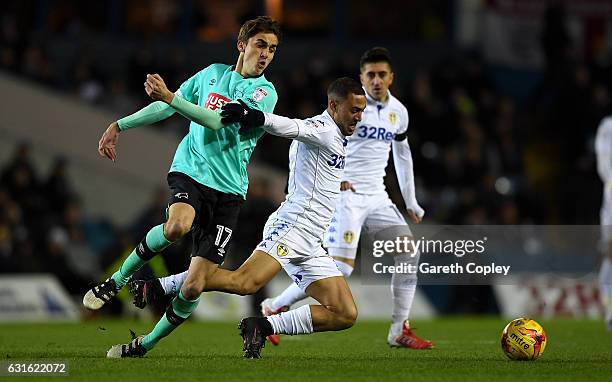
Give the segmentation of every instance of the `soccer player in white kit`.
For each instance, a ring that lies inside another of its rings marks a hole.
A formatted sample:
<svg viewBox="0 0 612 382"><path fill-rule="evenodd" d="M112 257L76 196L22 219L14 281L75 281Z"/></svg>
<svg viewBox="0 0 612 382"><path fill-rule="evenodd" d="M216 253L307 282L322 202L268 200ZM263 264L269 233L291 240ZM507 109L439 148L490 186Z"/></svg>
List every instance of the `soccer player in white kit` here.
<svg viewBox="0 0 612 382"><path fill-rule="evenodd" d="M425 213L416 201L412 156L406 136L409 122L408 112L404 105L388 91L394 77L389 51L385 48L375 47L365 52L360 61L360 80L366 92L367 104L363 118L354 134L348 139L346 167L341 188L342 192L330 226L325 237L325 245L345 277L349 276L354 268L361 228L373 233L394 226L403 226L407 235L411 235L407 224L399 210L390 199L385 189L384 180L390 149L392 148L396 172L401 192L406 205L408 216L413 223L419 223ZM413 333L408 320L417 282L415 274L393 274L391 284L393 303L392 321L387 340L390 346L417 349L428 349L433 347L432 342L419 338ZM266 299L262 304L262 313L267 316L283 311L306 296L297 286L291 285L276 298ZM404 263L416 264L418 257L403 254L393 257L396 265ZM274 336L269 338L272 343L278 344L280 337Z"/></svg>
<svg viewBox="0 0 612 382"><path fill-rule="evenodd" d="M266 284L283 268L302 290L321 304L305 306L268 317L249 317L242 320L239 326L243 340L244 357L259 358L267 336L275 334L308 334L314 332L341 330L351 327L357 318L357 308L345 279L334 261L322 247L324 234L330 222L338 198L345 165L347 137L353 134L366 106L365 93L357 81L344 77L334 81L328 88L328 108L320 115L304 120L291 119L249 108L244 102L226 104L222 109L223 124L239 122L244 130L259 127L272 134L293 139L289 152L290 166L287 198L269 218L264 228L263 239L247 260L235 271L216 268L203 278L181 278L181 293L196 291L219 291L244 295L253 294ZM140 349L143 335L126 345L115 345L109 350L108 357L123 357L142 352L126 352L125 349Z"/></svg>
<svg viewBox="0 0 612 382"><path fill-rule="evenodd" d="M596 135L595 146L598 173L604 185L602 206L600 212L601 238L601 248L603 256L599 277L600 290L605 310L605 323L608 330L612 332L612 116L608 116L601 121Z"/></svg>

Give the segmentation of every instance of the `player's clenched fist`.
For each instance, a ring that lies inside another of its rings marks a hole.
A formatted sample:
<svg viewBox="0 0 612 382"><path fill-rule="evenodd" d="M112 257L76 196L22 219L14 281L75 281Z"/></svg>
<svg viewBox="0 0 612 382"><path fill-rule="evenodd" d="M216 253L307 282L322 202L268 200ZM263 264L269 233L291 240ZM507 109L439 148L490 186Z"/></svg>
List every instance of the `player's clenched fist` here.
<svg viewBox="0 0 612 382"><path fill-rule="evenodd" d="M98 151L101 156L106 157L111 160L115 161L117 157L116 152L116 147L120 130L117 122L112 122L103 134L99 142Z"/></svg>
<svg viewBox="0 0 612 382"><path fill-rule="evenodd" d="M262 126L265 121L264 113L256 109L250 108L239 98L238 102L232 102L223 106L221 110L222 124L241 123L241 132L252 128Z"/></svg>
<svg viewBox="0 0 612 382"><path fill-rule="evenodd" d="M353 184L349 181L342 181L341 183L340 190L343 191L347 191L349 190L353 192L356 192L356 190L353 186Z"/></svg>
<svg viewBox="0 0 612 382"><path fill-rule="evenodd" d="M144 84L145 90L148 96L154 100L157 100L165 102L169 104L171 103L174 96L174 94L168 90L167 86L162 78L159 74L147 74L146 80Z"/></svg>
<svg viewBox="0 0 612 382"><path fill-rule="evenodd" d="M417 224L421 222L423 217L425 213L425 211L416 202L410 203L406 206L407 210L407 214L409 218L413 223Z"/></svg>

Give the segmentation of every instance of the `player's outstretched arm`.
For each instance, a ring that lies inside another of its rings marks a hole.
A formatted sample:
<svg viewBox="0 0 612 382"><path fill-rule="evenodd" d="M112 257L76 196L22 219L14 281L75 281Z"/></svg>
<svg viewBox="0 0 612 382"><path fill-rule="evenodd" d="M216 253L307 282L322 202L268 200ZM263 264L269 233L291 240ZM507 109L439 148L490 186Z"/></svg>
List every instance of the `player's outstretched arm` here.
<svg viewBox="0 0 612 382"><path fill-rule="evenodd" d="M101 156L106 157L114 161L117 159L116 147L118 143L119 134L121 131L152 124L167 118L175 113L174 109L162 102L157 101L148 105L136 112L117 121L110 124L103 134L99 142L98 151Z"/></svg>
<svg viewBox="0 0 612 382"><path fill-rule="evenodd" d="M263 112L254 108L247 106L245 102L239 99L238 101L227 104L222 107L221 113L222 123L240 123L241 127L240 132L244 132L257 127L262 127L265 131L278 136L293 139L298 136L299 128L297 125L297 121L289 118Z"/></svg>
<svg viewBox="0 0 612 382"><path fill-rule="evenodd" d="M213 130L218 130L223 127L220 115L212 110L196 105L186 100L181 96L180 91L175 94L169 91L165 83L159 74L148 74L146 82L144 84L146 93L154 100L158 100L163 102L191 121Z"/></svg>
<svg viewBox="0 0 612 382"><path fill-rule="evenodd" d="M419 205L416 199L415 184L413 170L413 162L410 147L405 135L399 135L392 143L392 149L396 173L401 193L404 199L410 220L414 223L420 223L425 212Z"/></svg>
<svg viewBox="0 0 612 382"><path fill-rule="evenodd" d="M293 119L286 117L264 112L247 106L241 99L237 101L224 105L221 112L222 123L240 123L242 127L241 132L247 131L256 127L261 127L267 132L274 135L290 139L294 139L315 145L321 146L326 144L328 135L321 133L328 130L323 126L317 126L317 121Z"/></svg>

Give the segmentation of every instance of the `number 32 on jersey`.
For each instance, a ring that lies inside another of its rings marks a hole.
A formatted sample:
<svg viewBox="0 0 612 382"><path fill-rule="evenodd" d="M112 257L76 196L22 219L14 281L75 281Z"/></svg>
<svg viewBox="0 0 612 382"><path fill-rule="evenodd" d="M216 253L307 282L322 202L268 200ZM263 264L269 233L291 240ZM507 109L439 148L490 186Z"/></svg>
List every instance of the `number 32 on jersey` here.
<svg viewBox="0 0 612 382"><path fill-rule="evenodd" d="M327 164L338 169L344 169L345 165L345 156L341 155L333 154L331 156L331 160L327 161Z"/></svg>

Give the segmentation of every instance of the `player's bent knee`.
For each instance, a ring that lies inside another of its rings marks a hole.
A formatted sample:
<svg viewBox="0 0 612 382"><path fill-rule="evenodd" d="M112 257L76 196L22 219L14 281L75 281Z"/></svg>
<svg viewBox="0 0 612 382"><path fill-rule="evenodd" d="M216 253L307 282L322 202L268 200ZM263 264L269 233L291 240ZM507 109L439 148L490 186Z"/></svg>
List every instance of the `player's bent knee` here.
<svg viewBox="0 0 612 382"><path fill-rule="evenodd" d="M338 315L336 321L336 330L343 330L351 328L354 325L356 321L356 316L344 315Z"/></svg>
<svg viewBox="0 0 612 382"><path fill-rule="evenodd" d="M186 280L181 287L181 291L184 297L189 300L194 300L198 298L204 289L204 284L197 281L190 280L192 281Z"/></svg>
<svg viewBox="0 0 612 382"><path fill-rule="evenodd" d="M348 329L354 325L357 319L358 313L356 306L352 305L354 306L348 308L344 311L343 312L342 316L344 325L345 325L344 329Z"/></svg>
<svg viewBox="0 0 612 382"><path fill-rule="evenodd" d="M183 237L184 235L188 233L191 228L191 224L187 224L186 222L174 221L168 221L164 226L164 235L168 240L172 241L176 241Z"/></svg>
<svg viewBox="0 0 612 382"><path fill-rule="evenodd" d="M356 307L357 306L354 305L350 306L344 307L340 310L336 310L334 315L335 321L336 330L342 330L347 329L353 326L357 320L358 312Z"/></svg>

